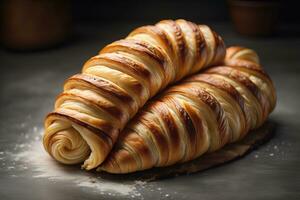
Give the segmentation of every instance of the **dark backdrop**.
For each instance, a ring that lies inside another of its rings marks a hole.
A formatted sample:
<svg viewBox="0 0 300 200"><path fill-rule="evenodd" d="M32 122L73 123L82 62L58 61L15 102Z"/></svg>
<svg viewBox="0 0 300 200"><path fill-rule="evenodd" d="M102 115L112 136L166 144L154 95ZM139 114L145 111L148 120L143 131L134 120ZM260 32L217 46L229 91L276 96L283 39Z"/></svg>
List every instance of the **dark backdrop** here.
<svg viewBox="0 0 300 200"><path fill-rule="evenodd" d="M147 21L157 21L161 19L171 18L172 19L182 18L194 21L208 22L209 21L225 21L229 20L227 5L227 1L223 0L211 0L209 1L193 0L122 0L124 1L110 0L105 1L89 0L85 1L81 0L72 0L72 9L74 20L75 22L84 21L115 20L121 20ZM300 16L299 1L287 0L281 2L280 17L280 21L286 23L296 23L300 22Z"/></svg>

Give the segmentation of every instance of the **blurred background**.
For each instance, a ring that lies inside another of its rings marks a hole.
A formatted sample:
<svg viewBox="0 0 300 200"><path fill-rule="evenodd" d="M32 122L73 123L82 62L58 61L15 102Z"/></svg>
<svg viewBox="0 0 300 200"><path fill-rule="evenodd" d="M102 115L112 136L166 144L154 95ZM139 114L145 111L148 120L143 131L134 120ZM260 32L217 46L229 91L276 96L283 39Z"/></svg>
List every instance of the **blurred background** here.
<svg viewBox="0 0 300 200"><path fill-rule="evenodd" d="M85 1L77 0L1 0L1 40L2 46L12 50L27 50L42 49L64 43L75 41L78 39L85 39L84 34L81 34L84 30L89 31L94 27L102 30L112 36L124 37L134 27L146 24L152 24L162 19L175 19L182 18L199 23L204 23L212 25L219 23L227 23L228 28L232 29L241 35L255 37L259 36L270 37L274 37L278 36L285 37L295 36L299 35L300 13L297 5L297 1L287 0L283 1L275 0L213 0L209 1L191 0L161 0L137 1L131 0L123 1L111 0L107 1L87 0ZM106 30L114 23L122 24L127 27L121 27L117 30L113 30L123 34L113 33ZM118 38L112 37L113 40Z"/></svg>

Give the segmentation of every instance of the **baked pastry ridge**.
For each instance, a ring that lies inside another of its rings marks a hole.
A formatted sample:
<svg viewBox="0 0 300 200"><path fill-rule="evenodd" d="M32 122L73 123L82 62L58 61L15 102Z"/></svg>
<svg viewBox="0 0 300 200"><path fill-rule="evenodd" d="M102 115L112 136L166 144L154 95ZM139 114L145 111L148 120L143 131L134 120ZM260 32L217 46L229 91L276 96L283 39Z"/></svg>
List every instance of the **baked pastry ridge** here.
<svg viewBox="0 0 300 200"><path fill-rule="evenodd" d="M112 173L127 173L144 170L154 167L162 167L188 161L196 158L206 153L213 152L220 149L227 144L239 141L246 136L249 131L260 127L265 121L270 113L274 109L276 102L276 98L275 89L272 81L259 64L259 59L257 55L253 50L241 47L231 47L227 49L226 59L222 65L212 67L202 72L185 79L180 83L169 88L156 98L148 102L129 123L122 132L119 137L117 142L105 161L98 169Z"/></svg>

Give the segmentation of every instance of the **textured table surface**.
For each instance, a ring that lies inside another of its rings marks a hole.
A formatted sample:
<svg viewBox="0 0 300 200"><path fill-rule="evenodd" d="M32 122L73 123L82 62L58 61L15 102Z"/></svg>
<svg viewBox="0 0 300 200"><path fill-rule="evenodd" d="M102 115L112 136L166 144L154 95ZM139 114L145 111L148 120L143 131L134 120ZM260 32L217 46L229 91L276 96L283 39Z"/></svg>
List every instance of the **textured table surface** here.
<svg viewBox="0 0 300 200"><path fill-rule="evenodd" d="M83 172L77 167L66 167L67 171L63 171L64 167L56 166L63 170L54 177L50 174L52 165L47 166L43 169L38 167L39 161L43 164L43 158L39 159L34 151L28 151L33 147L26 144L33 140L39 143L44 115L52 109L55 97L62 89L63 81L72 74L79 72L83 63L105 45L110 42L125 36L133 28L142 24L119 23L121 24L89 25L77 27L77 35L72 41L61 47L37 52L23 53L18 53L0 49L1 72L0 77L1 108L0 117L0 199L128 199L271 199L300 199L300 193L300 111L300 37L295 35L277 36L270 38L252 38L242 37L233 32L229 24L216 24L212 26L222 35L228 46L237 44L256 49L266 70L274 81L277 90L278 98L277 107L269 118L277 124L275 136L268 143L241 159L200 173L161 180L149 183L123 183L121 179L116 183L107 184L104 180L99 181L96 174ZM96 185L78 183L84 177L91 178ZM32 159L19 153L33 152ZM119 190L113 187L125 187Z"/></svg>

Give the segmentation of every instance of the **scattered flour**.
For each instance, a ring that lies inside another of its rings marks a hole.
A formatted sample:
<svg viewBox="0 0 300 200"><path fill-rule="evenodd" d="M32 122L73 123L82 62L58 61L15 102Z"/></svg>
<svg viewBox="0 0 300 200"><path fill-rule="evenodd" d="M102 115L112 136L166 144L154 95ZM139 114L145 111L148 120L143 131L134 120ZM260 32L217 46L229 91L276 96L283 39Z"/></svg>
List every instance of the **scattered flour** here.
<svg viewBox="0 0 300 200"><path fill-rule="evenodd" d="M256 151L255 155L254 153L254 157L255 159L262 158L269 158L276 159L285 160L288 158L289 154L288 152L292 150L291 149L292 143L290 142L284 141L280 141L282 142L275 142L272 144L267 145L260 151Z"/></svg>
<svg viewBox="0 0 300 200"><path fill-rule="evenodd" d="M25 123L21 123L20 127L21 125L21 128L23 128L27 125Z"/></svg>
<svg viewBox="0 0 300 200"><path fill-rule="evenodd" d="M87 172L80 170L78 166L68 166L62 165L54 161L45 151L41 143L42 135L41 137L42 128L34 127L32 132L37 133L32 136L29 134L23 134L23 139L21 144L17 144L13 147L13 151L0 152L0 160L5 169L12 173L10 177L21 177L24 171L30 170L33 174L33 178L44 178L53 181L66 181L71 182L80 187L89 188L94 191L103 194L111 196L127 196L134 198L143 199L143 197L139 191L139 189L144 188L146 183L142 181L118 182L100 178L94 173Z"/></svg>

